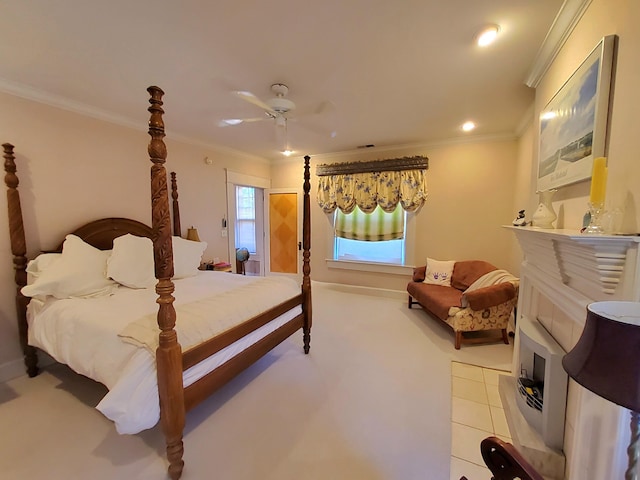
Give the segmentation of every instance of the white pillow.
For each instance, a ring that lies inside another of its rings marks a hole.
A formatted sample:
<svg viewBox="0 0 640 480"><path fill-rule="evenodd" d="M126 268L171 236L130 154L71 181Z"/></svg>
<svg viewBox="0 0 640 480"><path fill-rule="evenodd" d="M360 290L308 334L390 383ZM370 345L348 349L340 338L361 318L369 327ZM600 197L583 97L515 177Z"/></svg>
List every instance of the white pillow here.
<svg viewBox="0 0 640 480"><path fill-rule="evenodd" d="M27 284L29 285L33 284L36 279L41 276L44 271L54 263L61 258L62 254L60 253L44 253L39 255L35 258L29 261L27 265L26 271L27 275Z"/></svg>
<svg viewBox="0 0 640 480"><path fill-rule="evenodd" d="M453 271L455 261L441 261L428 258L426 268L425 279L423 283L447 286L451 286L451 278Z"/></svg>
<svg viewBox="0 0 640 480"><path fill-rule="evenodd" d="M153 242L148 238L135 236L131 234L127 234L114 239L113 245L113 251L107 262L107 276L117 282L125 286L132 288L148 288L153 286L156 282L154 270L154 265Z"/></svg>
<svg viewBox="0 0 640 480"><path fill-rule="evenodd" d="M78 237L70 234L66 236L60 258L52 263L40 273L33 283L22 288L22 293L26 296L31 297L39 295L51 295L59 299L70 298L86 298L102 296L111 294L118 285L106 277L106 264L111 251L102 251L86 243Z"/></svg>
<svg viewBox="0 0 640 480"><path fill-rule="evenodd" d="M199 242L188 240L174 236L172 242L174 265L174 279L178 279L187 277L194 276L198 273L198 268L201 263L203 253L207 246L207 242Z"/></svg>

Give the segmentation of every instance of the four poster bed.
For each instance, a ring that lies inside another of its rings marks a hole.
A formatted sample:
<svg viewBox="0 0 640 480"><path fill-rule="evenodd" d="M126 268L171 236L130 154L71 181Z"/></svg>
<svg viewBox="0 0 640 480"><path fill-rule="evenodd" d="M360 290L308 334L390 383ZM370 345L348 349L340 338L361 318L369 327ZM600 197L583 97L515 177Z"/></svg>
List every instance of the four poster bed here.
<svg viewBox="0 0 640 480"><path fill-rule="evenodd" d="M311 324L309 158L305 156L303 227L303 279L301 288L296 282L280 277L248 277L221 272L201 271L179 275L181 256L203 246L180 238L180 221L175 173L171 175L173 206L173 236L170 221L162 102L163 90L149 86L150 137L152 226L121 217L95 220L67 235L58 253L40 255L28 263L13 145L3 144L4 151L10 233L16 284L19 333L28 374L33 377L38 373L36 346L76 371L105 384L110 391L97 408L114 421L120 433L134 433L160 422L165 435L169 474L172 479L180 478L183 468L183 433L185 413L299 329L303 331L304 352L309 353ZM85 266L94 261L114 269L116 254L125 259L119 270L128 280L115 285L115 276L107 279L107 284L81 298L64 292L60 282L45 282L68 261L78 252L82 261L64 274L69 282L81 282L84 289L88 281L82 278ZM151 285L155 283L155 291L141 284L139 273L126 270L146 255L148 248Z"/></svg>

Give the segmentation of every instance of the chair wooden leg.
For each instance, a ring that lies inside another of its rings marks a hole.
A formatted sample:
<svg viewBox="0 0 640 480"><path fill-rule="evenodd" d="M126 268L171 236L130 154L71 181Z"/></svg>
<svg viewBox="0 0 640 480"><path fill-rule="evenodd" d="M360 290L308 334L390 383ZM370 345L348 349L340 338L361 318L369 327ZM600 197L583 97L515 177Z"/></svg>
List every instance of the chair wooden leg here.
<svg viewBox="0 0 640 480"><path fill-rule="evenodd" d="M413 304L414 304L413 300L411 295L408 295L408 308L411 309Z"/></svg>
<svg viewBox="0 0 640 480"><path fill-rule="evenodd" d="M505 328L501 330L502 334L502 338L504 343L508 345L509 343L507 329Z"/></svg>
<svg viewBox="0 0 640 480"><path fill-rule="evenodd" d="M461 346L462 336L462 331L456 331L455 334L455 349L458 350L459 350Z"/></svg>

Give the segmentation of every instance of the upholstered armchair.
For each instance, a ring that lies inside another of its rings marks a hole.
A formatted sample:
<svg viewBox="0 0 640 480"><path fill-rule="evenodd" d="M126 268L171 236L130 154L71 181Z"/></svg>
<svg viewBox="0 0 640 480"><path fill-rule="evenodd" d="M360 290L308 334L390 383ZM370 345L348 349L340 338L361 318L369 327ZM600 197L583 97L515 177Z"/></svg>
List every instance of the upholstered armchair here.
<svg viewBox="0 0 640 480"><path fill-rule="evenodd" d="M448 283L424 283L427 276L427 265L415 268L412 279L406 287L409 294L408 305L410 309L415 304L421 305L427 312L448 324L455 333L455 348L459 349L462 343L476 343L496 340L496 336L478 336L473 338L465 337L463 333L494 330L498 333L498 340L502 340L505 344L509 343L507 331L512 314L517 302L519 279L504 270L499 269L488 262L471 260L454 262ZM440 278L446 277L447 273L440 272Z"/></svg>

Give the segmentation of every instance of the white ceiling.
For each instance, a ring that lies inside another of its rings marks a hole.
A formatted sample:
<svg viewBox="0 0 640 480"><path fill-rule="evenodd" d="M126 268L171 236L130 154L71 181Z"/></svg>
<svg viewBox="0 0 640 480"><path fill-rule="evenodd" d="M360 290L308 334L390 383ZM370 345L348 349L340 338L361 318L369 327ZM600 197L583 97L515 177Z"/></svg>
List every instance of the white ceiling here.
<svg viewBox="0 0 640 480"><path fill-rule="evenodd" d="M471 134L480 136L513 134L532 103L535 92L523 83L563 0L201 0L93 0L1 0L0 5L0 90L143 128L148 121L146 86L157 85L164 89L166 135L237 150L271 160L280 159L283 145L273 119L223 128L216 125L223 118L260 117L263 110L231 94L233 90L249 90L263 100L271 98L270 85L277 82L289 85L289 97L301 111L312 111L327 100L332 106L319 115L302 116L287 123L289 144L298 154L315 154L345 151L368 144L379 146L422 144L447 140L466 135L459 128L464 121L473 120L479 127ZM499 24L502 32L494 46L482 49L474 45L474 36L485 24Z"/></svg>

